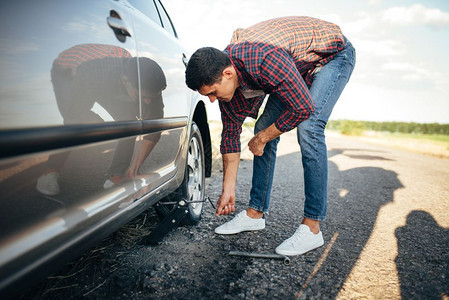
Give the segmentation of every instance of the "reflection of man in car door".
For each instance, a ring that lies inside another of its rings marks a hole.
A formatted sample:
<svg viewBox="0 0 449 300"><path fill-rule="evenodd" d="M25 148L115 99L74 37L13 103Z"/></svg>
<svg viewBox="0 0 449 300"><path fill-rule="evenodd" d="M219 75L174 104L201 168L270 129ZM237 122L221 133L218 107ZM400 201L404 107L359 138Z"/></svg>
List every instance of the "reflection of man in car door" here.
<svg viewBox="0 0 449 300"><path fill-rule="evenodd" d="M141 81L142 119L154 119L163 118L163 111L164 107L162 99L162 92L166 87L166 81L164 73L158 64L149 58L139 58L140 77ZM160 132L144 136L134 154L131 164L129 166L129 159L116 159L116 155L121 155L116 151L112 165L109 171L110 177L105 183L103 187L108 188L119 183L123 178L124 172L126 169L126 178L133 178L137 176L140 167L151 152L160 138ZM114 163L114 161L120 161L121 163Z"/></svg>
<svg viewBox="0 0 449 300"><path fill-rule="evenodd" d="M55 60L51 72L51 77L58 107L66 125L104 122L102 118L91 110L96 102L104 108L115 121L128 121L143 118L147 119L163 117L163 107L161 91L165 89L166 85L165 77L159 65L148 58L133 58L127 50L116 46L95 44L85 44L75 46L62 52ZM109 187L120 182L127 172L133 154L135 138L119 140L109 171L109 179L105 182L105 187ZM55 195L59 193L59 171L68 157L69 151L48 157L47 170L38 180L36 188L42 193L48 195ZM150 152L159 139L159 135L152 135L146 143ZM139 81L137 67L139 62L140 73L142 104L140 112L139 105Z"/></svg>

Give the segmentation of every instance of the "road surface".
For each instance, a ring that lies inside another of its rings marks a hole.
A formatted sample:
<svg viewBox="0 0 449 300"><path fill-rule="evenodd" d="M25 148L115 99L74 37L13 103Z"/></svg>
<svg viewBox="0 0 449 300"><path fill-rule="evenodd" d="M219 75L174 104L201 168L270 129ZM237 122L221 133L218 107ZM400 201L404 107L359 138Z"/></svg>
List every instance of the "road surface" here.
<svg viewBox="0 0 449 300"><path fill-rule="evenodd" d="M206 203L202 220L198 226L178 228L170 233L160 245L152 247L137 244L140 237L156 225L154 212L149 211L105 241L23 296L24 299L72 298L119 299L327 299L370 299L449 298L449 160L403 152L362 142L354 138L328 135L329 173L328 218L321 226L325 241L325 246L302 256L292 257L289 266L277 260L242 258L227 255L230 250L265 252L274 252L275 247L292 234L299 225L303 208L303 189L302 168L295 132L283 134L280 142L270 210L266 230L229 236L217 236L212 229L232 217L215 217L213 208ZM252 163L250 154L244 150L239 172L237 192L237 211L246 208L250 188ZM221 190L221 172L215 171L214 176L208 180L207 193L216 202Z"/></svg>

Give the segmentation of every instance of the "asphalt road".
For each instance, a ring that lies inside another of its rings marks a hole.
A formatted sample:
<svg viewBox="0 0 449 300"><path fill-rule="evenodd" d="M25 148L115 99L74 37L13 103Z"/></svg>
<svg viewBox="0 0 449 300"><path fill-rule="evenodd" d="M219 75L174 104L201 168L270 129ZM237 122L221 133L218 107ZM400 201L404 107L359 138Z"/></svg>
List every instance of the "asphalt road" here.
<svg viewBox="0 0 449 300"><path fill-rule="evenodd" d="M328 218L321 226L325 241L325 246L302 256L292 257L289 266L277 260L242 258L227 255L230 250L264 252L274 252L275 247L292 234L300 223L303 206L303 184L299 150L294 133L287 133L281 139L273 188L270 213L267 217L267 227L264 231L227 236L214 235L213 229L231 217L215 218L212 206L205 204L202 222L198 226L178 228L170 233L159 246L138 245L138 239L156 225L154 212L149 211L53 276L22 296L26 299L154 299L332 299L336 298L347 299L449 298L449 160L398 151L365 143L356 139L332 135L328 136L329 172ZM252 163L250 155L245 151L240 166L237 191L237 211L245 209L250 191ZM208 181L207 194L216 201L221 192L221 174L217 170Z"/></svg>

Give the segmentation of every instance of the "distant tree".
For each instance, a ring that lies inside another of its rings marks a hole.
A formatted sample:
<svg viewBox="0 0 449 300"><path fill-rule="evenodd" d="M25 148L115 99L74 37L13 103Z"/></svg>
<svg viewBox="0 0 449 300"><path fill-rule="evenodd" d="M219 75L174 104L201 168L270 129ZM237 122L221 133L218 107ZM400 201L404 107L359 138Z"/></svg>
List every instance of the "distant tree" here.
<svg viewBox="0 0 449 300"><path fill-rule="evenodd" d="M360 135L363 131L368 130L382 132L417 134L432 134L449 135L449 124L429 123L403 122L378 122L345 120L330 120L327 125L327 129L338 130L343 134L352 135Z"/></svg>

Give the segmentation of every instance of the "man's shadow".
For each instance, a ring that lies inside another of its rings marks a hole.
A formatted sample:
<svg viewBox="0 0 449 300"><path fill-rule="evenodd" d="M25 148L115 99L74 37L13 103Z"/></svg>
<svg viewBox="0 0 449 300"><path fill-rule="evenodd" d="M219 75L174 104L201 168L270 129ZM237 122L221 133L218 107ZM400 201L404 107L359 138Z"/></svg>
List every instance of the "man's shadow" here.
<svg viewBox="0 0 449 300"><path fill-rule="evenodd" d="M398 246L398 255L395 260L397 267L401 288L401 295L403 299L416 299L420 298L431 299L442 299L444 295L449 297L449 230L439 226L431 215L423 211L412 211L407 217L406 225L396 229L395 233L397 238Z"/></svg>
<svg viewBox="0 0 449 300"><path fill-rule="evenodd" d="M324 277L332 282L329 283L338 288L331 291L332 298L336 297L346 281L372 233L380 209L385 205L394 201L394 192L403 186L399 179L397 174L393 171L377 167L359 167L341 171L335 162L329 161L329 173L328 212L327 221L323 223L324 232L339 234L323 266L323 272L333 272L337 269L337 275ZM329 158L336 155L343 155L350 159L359 160L379 161L390 160L382 156L382 153L376 152L366 154L367 150L363 150L364 155L353 155L358 149L334 149L328 152Z"/></svg>
<svg viewBox="0 0 449 300"><path fill-rule="evenodd" d="M320 293L331 299L336 297L356 263L360 255L372 233L380 208L386 204L393 202L395 190L403 187L395 172L377 167L358 167L341 171L337 165L329 159L328 208L326 221L321 222L320 226L325 238L325 245L321 250L309 252L306 256L318 255L316 262L323 254L326 247L333 243L324 262L314 277L312 286L320 286ZM357 149L335 149L328 151L328 158L338 155L344 155L350 159L377 160L388 160L379 153L368 153L364 150L364 156L349 155L348 150L352 153L357 152ZM284 172L288 170L278 170L282 160L287 160L289 164L284 164L289 170L297 169L302 178L301 156L298 152L278 157L278 162L276 166L278 172ZM300 294L306 298L315 295L313 291L307 288L307 278L303 278L301 285L303 289ZM291 183L286 183L287 178L296 176L284 177L282 185L299 184L300 193L304 193L300 178L294 178ZM298 203L298 211L302 211L304 202L297 199ZM287 226L292 220L283 220L278 225Z"/></svg>

